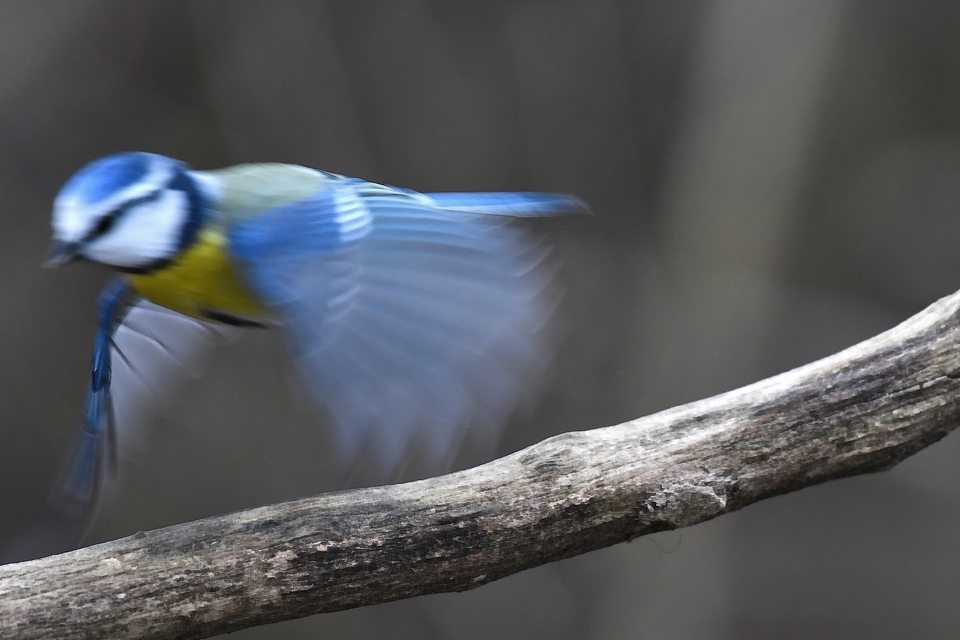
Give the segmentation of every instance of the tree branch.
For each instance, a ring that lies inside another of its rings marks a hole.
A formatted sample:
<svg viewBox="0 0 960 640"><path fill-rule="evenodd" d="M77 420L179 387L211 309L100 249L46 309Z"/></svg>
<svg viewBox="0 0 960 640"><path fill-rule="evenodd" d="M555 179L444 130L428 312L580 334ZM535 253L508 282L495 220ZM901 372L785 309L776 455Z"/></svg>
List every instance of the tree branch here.
<svg viewBox="0 0 960 640"><path fill-rule="evenodd" d="M426 594L470 589L528 568L659 531L691 525L769 497L835 478L887 469L956 428L960 412L960 293L941 300L892 330L828 358L740 389L616 426L556 436L524 450L473 469L408 484L333 493L182 524L43 559L0 567L0 638L200 638L262 624Z"/></svg>

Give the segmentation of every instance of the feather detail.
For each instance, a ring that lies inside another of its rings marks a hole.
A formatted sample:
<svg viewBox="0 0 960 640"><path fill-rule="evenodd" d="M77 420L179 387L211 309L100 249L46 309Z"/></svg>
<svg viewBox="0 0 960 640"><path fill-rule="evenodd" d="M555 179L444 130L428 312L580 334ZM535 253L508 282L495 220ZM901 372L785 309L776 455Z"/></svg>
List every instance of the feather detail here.
<svg viewBox="0 0 960 640"><path fill-rule="evenodd" d="M545 368L551 348L544 327L555 308L560 294L552 282L555 271L547 247L503 215L540 215L586 209L575 197L537 194L420 194L348 178L335 179L313 198L269 211L231 226L227 231L232 251L259 295L278 312L306 387L333 417L340 458L349 460L365 449L374 449L384 471L393 469L416 440L434 464L445 462L469 425L495 434L516 402L532 387Z"/></svg>
<svg viewBox="0 0 960 640"><path fill-rule="evenodd" d="M455 211L515 217L535 217L591 213L589 206L582 200L572 195L530 192L485 192L483 193L433 193L425 194L436 207L450 211Z"/></svg>
<svg viewBox="0 0 960 640"><path fill-rule="evenodd" d="M100 297L98 330L92 364L90 385L87 393L83 427L78 439L74 446L74 451L51 496L51 501L58 510L68 517L81 519L87 517L98 490L103 457L106 452L104 436L109 433L109 423L112 419L110 389L112 371L110 352L111 341L122 299L127 293L127 283L119 279L113 281L105 288Z"/></svg>
<svg viewBox="0 0 960 640"><path fill-rule="evenodd" d="M131 306L126 303L130 290L126 281L119 279L110 283L101 294L98 329L82 427L69 458L52 490L50 501L60 514L72 520L89 520L92 516L107 472L115 473L119 456L129 457L141 449L144 438L142 427L150 415L162 412L171 395L188 380L199 376L210 348L225 341L232 333L228 330L172 311L141 299Z"/></svg>

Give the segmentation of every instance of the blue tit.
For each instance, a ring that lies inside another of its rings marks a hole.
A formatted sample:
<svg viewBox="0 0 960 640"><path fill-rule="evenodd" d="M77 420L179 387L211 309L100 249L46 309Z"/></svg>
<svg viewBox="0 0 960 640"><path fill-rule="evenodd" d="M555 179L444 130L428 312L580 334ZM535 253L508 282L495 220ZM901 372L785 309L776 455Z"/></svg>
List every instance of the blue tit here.
<svg viewBox="0 0 960 640"><path fill-rule="evenodd" d="M465 426L501 423L531 378L544 368L548 354L542 330L556 306L555 268L543 243L511 218L584 212L587 205L573 196L537 193L420 193L289 164L249 164L199 172L176 160L152 153L134 152L109 156L88 164L68 180L54 200L53 242L47 265L83 260L104 264L118 273L101 294L98 329L82 431L55 493L61 510L85 513L95 499L116 438L128 422L116 407L147 402L160 371L189 370L192 354L223 326L279 328L285 335L300 381L332 420L341 458L349 458L372 443L387 468L417 439L432 458L447 456Z"/></svg>

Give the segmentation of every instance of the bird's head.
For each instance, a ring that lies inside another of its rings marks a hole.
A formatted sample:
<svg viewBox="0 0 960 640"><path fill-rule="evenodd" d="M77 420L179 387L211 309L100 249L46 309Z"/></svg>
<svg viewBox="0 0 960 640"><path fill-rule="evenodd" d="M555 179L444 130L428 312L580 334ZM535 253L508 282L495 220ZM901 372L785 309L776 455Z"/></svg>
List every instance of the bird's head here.
<svg viewBox="0 0 960 640"><path fill-rule="evenodd" d="M68 180L55 199L52 218L53 244L45 266L55 266L79 259L87 259L126 272L146 272L166 264L192 243L204 216L206 198L196 177L184 163L161 155L141 152L130 152L108 156L89 163Z"/></svg>

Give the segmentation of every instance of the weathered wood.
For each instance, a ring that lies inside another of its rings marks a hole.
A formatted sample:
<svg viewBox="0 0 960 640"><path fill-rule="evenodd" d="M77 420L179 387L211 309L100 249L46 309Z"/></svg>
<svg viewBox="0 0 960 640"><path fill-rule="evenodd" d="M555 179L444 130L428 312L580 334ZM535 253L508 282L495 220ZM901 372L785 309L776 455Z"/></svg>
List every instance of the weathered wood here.
<svg viewBox="0 0 960 640"><path fill-rule="evenodd" d="M658 531L691 525L765 498L834 478L886 469L952 431L960 418L960 292L942 300L892 330L828 358L741 389L616 426L554 437L514 454L470 470L407 484L335 493L243 511L153 531L48 558L0 567L0 638L199 638L256 625L431 593L470 589L521 570Z"/></svg>

